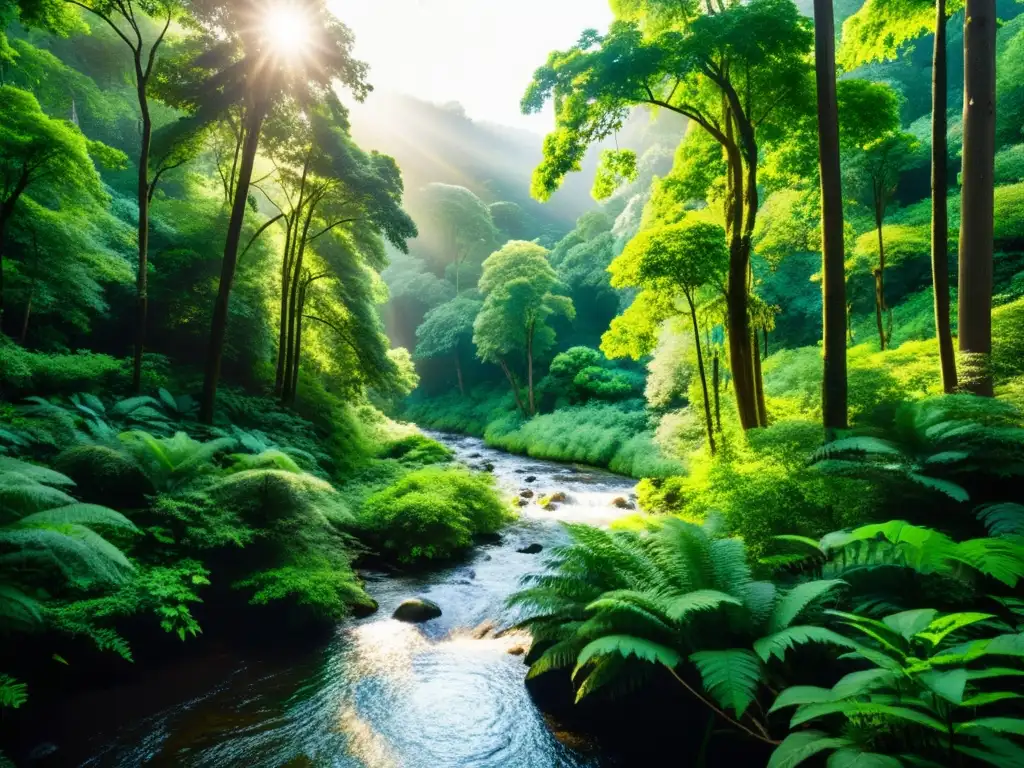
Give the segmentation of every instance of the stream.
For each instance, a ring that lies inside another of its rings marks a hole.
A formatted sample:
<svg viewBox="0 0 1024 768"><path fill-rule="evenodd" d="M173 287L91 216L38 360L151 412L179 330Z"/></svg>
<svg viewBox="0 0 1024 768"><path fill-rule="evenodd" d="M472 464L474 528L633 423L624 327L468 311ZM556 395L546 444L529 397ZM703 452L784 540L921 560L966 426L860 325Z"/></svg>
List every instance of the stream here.
<svg viewBox="0 0 1024 768"><path fill-rule="evenodd" d="M133 710L133 691L99 693L92 706L106 709L105 723L118 723L115 733L96 732L94 718L83 718L81 738L89 747L84 765L101 766L330 766L350 768L574 768L614 764L579 736L555 735L531 701L523 682L527 669L520 654L523 636L473 632L486 620L504 627L511 619L503 604L524 574L541 569L543 555L516 552L535 542L547 549L566 540L559 520L604 525L627 512L612 506L612 499L631 495L635 481L603 471L516 456L486 447L480 439L431 433L454 450L459 461L477 467L490 464L502 491L512 494L529 487L536 494L515 523L503 531L501 543L479 546L463 564L413 577L366 573L367 589L381 604L374 616L345 622L327 645L298 658L269 658L267 653L224 650L218 658L183 663L144 683L150 693L157 685L165 698L158 712L144 716ZM424 596L442 606L443 616L421 625L404 624L389 618L402 599ZM565 491L569 498L552 511L541 509L535 500L552 491ZM196 696L196 677L211 686Z"/></svg>

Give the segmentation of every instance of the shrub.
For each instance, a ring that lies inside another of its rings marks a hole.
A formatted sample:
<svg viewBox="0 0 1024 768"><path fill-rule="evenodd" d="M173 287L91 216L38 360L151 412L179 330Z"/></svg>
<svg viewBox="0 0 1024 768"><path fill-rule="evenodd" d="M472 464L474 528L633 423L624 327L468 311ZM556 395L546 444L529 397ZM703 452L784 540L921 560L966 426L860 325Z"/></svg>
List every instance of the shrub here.
<svg viewBox="0 0 1024 768"><path fill-rule="evenodd" d="M358 526L372 546L384 557L407 564L451 558L470 546L474 535L495 532L512 518L511 510L500 500L490 476L472 473L460 467L430 467L410 472L392 485L368 497L358 513Z"/></svg>
<svg viewBox="0 0 1024 768"><path fill-rule="evenodd" d="M54 468L74 481L79 495L84 501L107 504L119 508L141 507L147 495L154 492L154 487L137 461L120 451L101 445L85 445L70 448L60 453L54 461Z"/></svg>
<svg viewBox="0 0 1024 768"><path fill-rule="evenodd" d="M397 459L406 464L419 465L442 463L450 461L454 455L450 449L440 443L421 434L412 434L389 443L378 455L382 458Z"/></svg>
<svg viewBox="0 0 1024 768"><path fill-rule="evenodd" d="M10 400L16 400L28 395L69 395L76 392L126 389L131 379L131 359L122 360L103 354L82 351L75 353L51 353L31 352L6 340L0 340L0 396ZM162 371L167 361L157 356L147 355L147 364L144 369L144 388L155 389L164 383L165 377Z"/></svg>

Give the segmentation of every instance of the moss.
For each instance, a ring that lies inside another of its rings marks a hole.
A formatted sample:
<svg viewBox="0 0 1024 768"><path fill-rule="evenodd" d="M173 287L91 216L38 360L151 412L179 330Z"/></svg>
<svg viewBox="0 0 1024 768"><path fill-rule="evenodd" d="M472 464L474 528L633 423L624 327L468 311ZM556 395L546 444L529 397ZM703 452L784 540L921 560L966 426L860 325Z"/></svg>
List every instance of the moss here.
<svg viewBox="0 0 1024 768"><path fill-rule="evenodd" d="M71 448L59 453L54 462L54 468L74 481L76 485L75 493L84 501L119 508L133 508L141 506L145 503L146 496L154 492L153 487L140 465L131 457L114 449L99 445L86 445Z"/></svg>

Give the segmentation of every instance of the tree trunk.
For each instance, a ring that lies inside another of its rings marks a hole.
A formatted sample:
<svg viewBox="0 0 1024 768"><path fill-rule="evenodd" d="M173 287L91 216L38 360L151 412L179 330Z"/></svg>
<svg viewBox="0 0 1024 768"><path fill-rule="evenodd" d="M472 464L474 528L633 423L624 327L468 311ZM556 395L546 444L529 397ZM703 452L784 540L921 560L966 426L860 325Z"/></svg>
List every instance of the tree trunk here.
<svg viewBox="0 0 1024 768"><path fill-rule="evenodd" d="M286 335L286 326L289 309L289 296L291 276L291 251L293 230L297 221L297 212L293 210L290 218L286 219L286 239L282 261L281 278L281 289L279 323L279 341L277 355L274 394L279 397L283 394L284 382Z"/></svg>
<svg viewBox="0 0 1024 768"><path fill-rule="evenodd" d="M716 452L716 447L714 439L714 429L712 419L710 399L704 365L699 334L699 327L695 309L691 294L687 292L686 297L690 310L693 327L699 373L703 396L706 425L710 451L713 456Z"/></svg>
<svg viewBox="0 0 1024 768"><path fill-rule="evenodd" d="M951 332L948 260L948 213L947 206L948 184L947 115L947 58L946 43L947 25L945 0L937 0L933 66L931 183L932 187L932 246L931 250L935 322L939 350L941 374L944 392L953 393L957 386L956 361Z"/></svg>
<svg viewBox="0 0 1024 768"><path fill-rule="evenodd" d="M300 290L297 304L293 309L295 317L295 331L293 360L289 372L289 380L286 388L289 405L294 405L297 395L297 390L300 371L302 334L303 317L307 291L310 281L306 281Z"/></svg>
<svg viewBox="0 0 1024 768"><path fill-rule="evenodd" d="M758 422L760 427L765 427L768 425L767 418L767 414L761 367L761 360L758 340L756 330L752 335L752 356L758 414Z"/></svg>
<svg viewBox="0 0 1024 768"><path fill-rule="evenodd" d="M719 353L716 346L713 359L713 380L714 398L715 418L717 430L721 433L722 429L720 402L720 370Z"/></svg>
<svg viewBox="0 0 1024 768"><path fill-rule="evenodd" d="M33 300L34 287L30 291L24 311L22 324L19 339L20 344L24 346L26 342Z"/></svg>
<svg viewBox="0 0 1024 768"><path fill-rule="evenodd" d="M290 390L290 386L296 353L295 346L295 331L297 316L300 312L299 294L306 243L314 208L311 203L303 225L303 229L294 253L288 316L287 322L285 356L285 381L282 402L287 403L293 399L293 394Z"/></svg>
<svg viewBox="0 0 1024 768"><path fill-rule="evenodd" d="M4 283L3 260L5 254L7 225L13 216L15 207L21 195L27 187L30 179L30 175L28 167L24 165L18 179L9 195L0 206L0 333L2 333L4 314Z"/></svg>
<svg viewBox="0 0 1024 768"><path fill-rule="evenodd" d="M992 396L993 388L990 368L991 340L991 312L993 257L993 194L995 127L995 46L997 21L994 0L967 0L964 31L964 85L961 220L959 247L959 345L963 378L962 388L979 395Z"/></svg>
<svg viewBox="0 0 1024 768"><path fill-rule="evenodd" d="M506 376L510 384L516 405L524 418L528 418L528 414L520 396L518 386L505 360L499 359L499 364Z"/></svg>
<svg viewBox="0 0 1024 768"><path fill-rule="evenodd" d="M528 329L527 338L527 370L528 390L529 408L530 416L534 416L536 413L533 380L533 352L532 347L534 332L534 324L531 322Z"/></svg>
<svg viewBox="0 0 1024 768"><path fill-rule="evenodd" d="M132 391L138 394L141 390L142 369L148 310L148 251L150 186L148 168L152 135L152 119L149 111L147 93L147 79L144 73L141 57L141 47L135 54L135 61L137 94L142 120L141 142L138 163L137 187L139 216L138 225L138 268L136 286L136 302L132 384Z"/></svg>
<svg viewBox="0 0 1024 768"><path fill-rule="evenodd" d="M836 85L834 18L832 0L814 0L815 40L815 62L821 194L822 199L823 303L823 374L822 397L823 423L827 436L848 425L846 341L847 325L843 220Z"/></svg>
<svg viewBox="0 0 1024 768"><path fill-rule="evenodd" d="M767 360L769 356L769 332L766 326L763 330L763 359Z"/></svg>
<svg viewBox="0 0 1024 768"><path fill-rule="evenodd" d="M247 200L252 173L265 111L263 104L258 102L251 105L246 116L244 146L226 238L218 295L214 307L200 412L200 420L207 425L213 423L217 390L226 335L231 290L237 264L238 249L247 205Z"/></svg>
<svg viewBox="0 0 1024 768"><path fill-rule="evenodd" d="M456 349L454 356L455 367L460 395L464 396L465 394L463 375L460 358L459 351Z"/></svg>
<svg viewBox="0 0 1024 768"><path fill-rule="evenodd" d="M885 310L884 283L885 256L882 224L884 214L882 208L882 203L878 196L880 194L876 188L875 212L877 237L879 252L879 259L878 266L873 273L875 288L876 321L880 344L880 350L884 351L887 346L887 336L883 322L883 315Z"/></svg>

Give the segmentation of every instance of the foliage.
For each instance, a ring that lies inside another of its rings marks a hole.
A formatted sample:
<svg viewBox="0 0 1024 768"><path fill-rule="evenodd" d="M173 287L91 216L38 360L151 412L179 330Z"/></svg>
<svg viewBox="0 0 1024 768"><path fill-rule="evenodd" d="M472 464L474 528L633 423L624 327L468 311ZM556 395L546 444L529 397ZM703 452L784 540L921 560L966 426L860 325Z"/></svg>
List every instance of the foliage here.
<svg viewBox="0 0 1024 768"><path fill-rule="evenodd" d="M462 468L427 467L409 473L392 486L370 496L359 511L357 526L381 556L403 564L412 565L434 560L445 560L455 556L470 546L475 534L496 532L511 516L510 510L497 495L489 478L473 474Z"/></svg>

